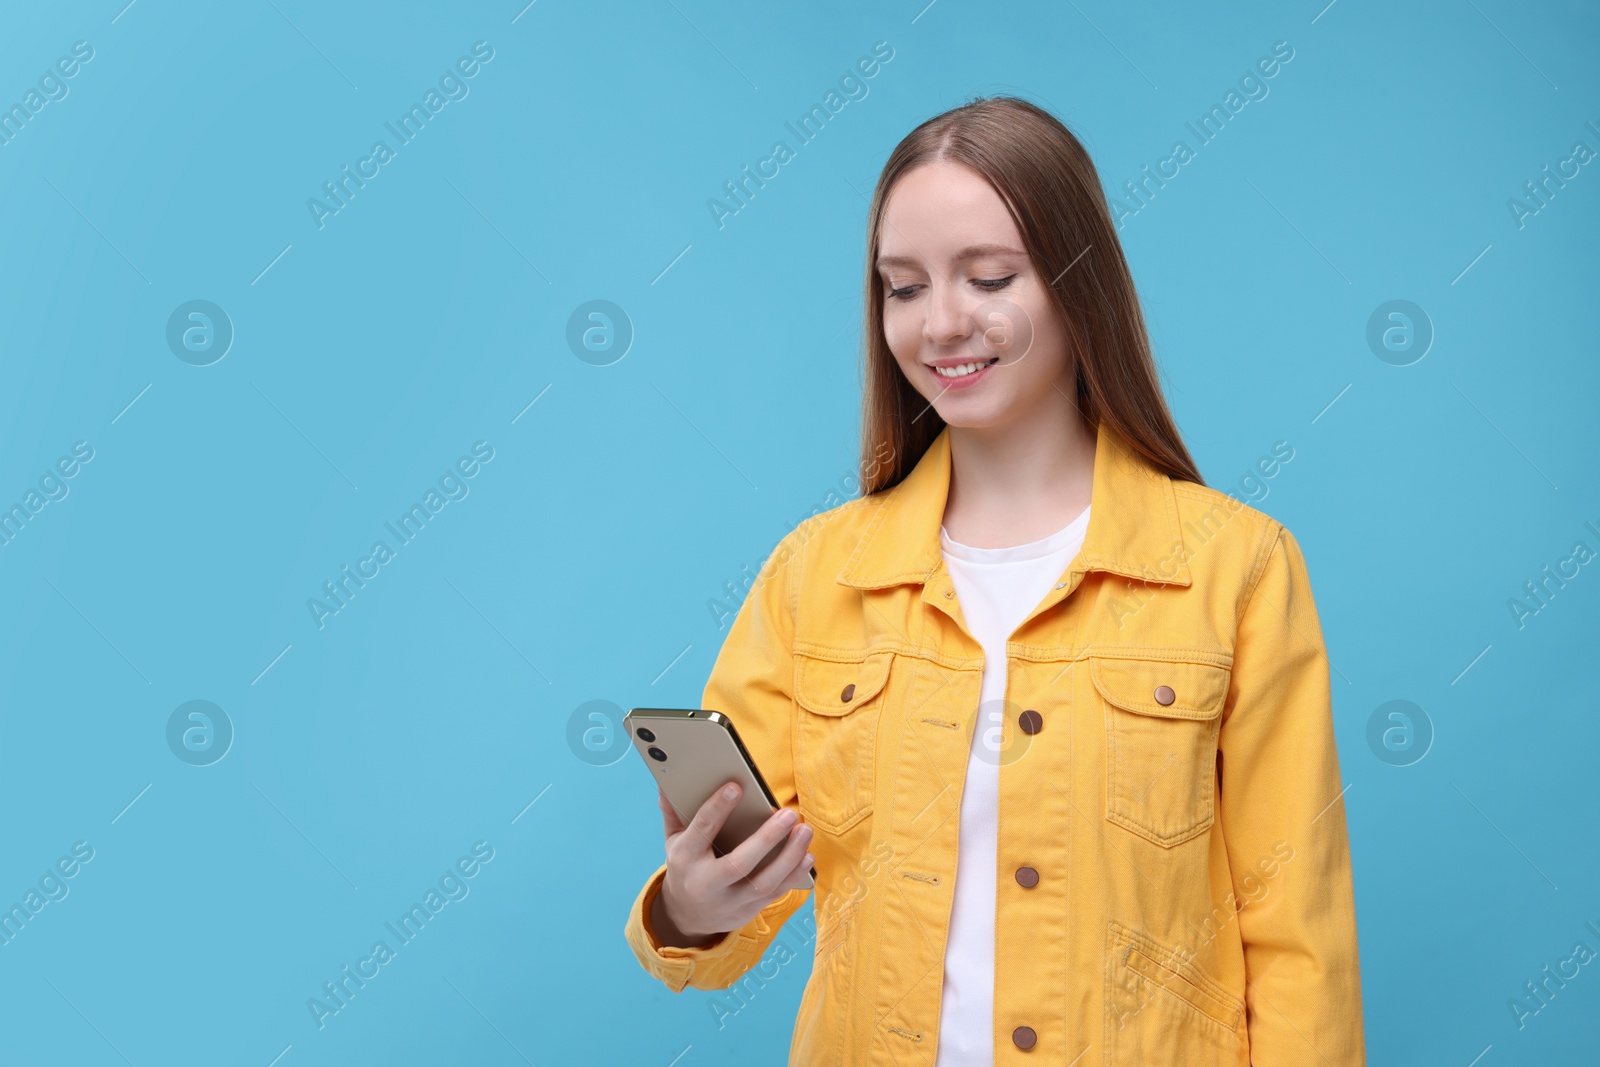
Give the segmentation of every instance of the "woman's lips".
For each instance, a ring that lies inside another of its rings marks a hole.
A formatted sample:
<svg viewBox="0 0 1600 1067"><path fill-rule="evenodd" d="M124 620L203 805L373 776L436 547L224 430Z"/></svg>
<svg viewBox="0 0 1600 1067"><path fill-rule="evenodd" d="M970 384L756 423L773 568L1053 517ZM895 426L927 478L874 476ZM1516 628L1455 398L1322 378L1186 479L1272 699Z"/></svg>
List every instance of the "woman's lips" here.
<svg viewBox="0 0 1600 1067"><path fill-rule="evenodd" d="M930 374L943 388L950 389L968 388L974 385L988 374L998 362L999 356L990 357L990 364L976 371L959 376L948 377L939 373L937 369L930 365L928 369ZM975 360L968 362L979 362Z"/></svg>

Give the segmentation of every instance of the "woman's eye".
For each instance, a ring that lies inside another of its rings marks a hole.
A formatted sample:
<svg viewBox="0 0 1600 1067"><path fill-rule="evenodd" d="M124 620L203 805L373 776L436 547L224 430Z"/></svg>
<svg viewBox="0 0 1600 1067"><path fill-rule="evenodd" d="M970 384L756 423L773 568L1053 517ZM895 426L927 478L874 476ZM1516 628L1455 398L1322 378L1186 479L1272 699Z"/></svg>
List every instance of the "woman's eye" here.
<svg viewBox="0 0 1600 1067"><path fill-rule="evenodd" d="M983 290L989 292L998 291L1005 288L1018 276L1014 274L1003 278L993 279L973 279L973 283ZM908 299L919 286L914 284L898 288L892 288L887 291L887 297L893 299Z"/></svg>

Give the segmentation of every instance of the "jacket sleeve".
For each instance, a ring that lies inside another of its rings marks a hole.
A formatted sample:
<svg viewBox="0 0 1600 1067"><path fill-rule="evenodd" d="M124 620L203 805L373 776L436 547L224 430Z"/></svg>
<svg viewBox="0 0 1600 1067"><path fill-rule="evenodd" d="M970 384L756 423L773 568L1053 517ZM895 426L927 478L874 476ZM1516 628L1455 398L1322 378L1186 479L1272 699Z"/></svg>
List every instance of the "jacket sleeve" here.
<svg viewBox="0 0 1600 1067"><path fill-rule="evenodd" d="M780 807L796 808L796 790L792 759L794 584L798 561L790 559L802 542L804 525L785 538L769 557L738 611L712 669L700 706L727 714ZM720 939L699 949L661 945L650 923L650 910L665 878L665 862L656 869L636 897L625 927L626 939L645 970L678 993L687 986L707 990L728 988L759 961L786 919L803 904L813 890L792 889L775 900L741 929L725 933Z"/></svg>
<svg viewBox="0 0 1600 1067"><path fill-rule="evenodd" d="M1302 551L1288 529L1273 521L1263 535L1266 556L1240 616L1230 690L1220 731L1220 776L1218 808L1233 884L1246 971L1248 1035L1252 1067L1290 1067L1310 1063L1331 1067L1359 1067L1366 1064L1352 873L1331 705L1328 659Z"/></svg>

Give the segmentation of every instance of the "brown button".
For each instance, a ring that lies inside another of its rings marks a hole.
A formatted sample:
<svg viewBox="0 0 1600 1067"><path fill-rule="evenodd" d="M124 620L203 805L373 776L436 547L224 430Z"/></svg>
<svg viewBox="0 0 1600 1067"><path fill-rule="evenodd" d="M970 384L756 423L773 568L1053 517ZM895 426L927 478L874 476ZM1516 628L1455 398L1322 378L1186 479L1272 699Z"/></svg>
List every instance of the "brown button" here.
<svg viewBox="0 0 1600 1067"><path fill-rule="evenodd" d="M855 687L854 683L849 683L843 690L841 696L841 700L847 703L852 700L855 691ZM1170 699L1166 702L1171 702Z"/></svg>
<svg viewBox="0 0 1600 1067"><path fill-rule="evenodd" d="M1023 888L1032 888L1038 884L1039 878L1038 872L1034 868L1027 866L1022 866L1015 871L1015 879Z"/></svg>
<svg viewBox="0 0 1600 1067"><path fill-rule="evenodd" d="M1037 710L1029 709L1021 713L1019 717L1019 725L1024 733L1031 735L1037 734L1042 730L1043 720L1041 715Z"/></svg>
<svg viewBox="0 0 1600 1067"><path fill-rule="evenodd" d="M1156 688L1154 692L1154 697L1156 702L1164 706L1171 705L1175 699L1175 695L1174 691L1170 686L1162 685Z"/></svg>
<svg viewBox="0 0 1600 1067"><path fill-rule="evenodd" d="M1021 1049L1031 1049L1036 1045L1037 1035L1033 1028L1026 1026L1019 1026L1014 1029L1012 1037L1014 1044Z"/></svg>

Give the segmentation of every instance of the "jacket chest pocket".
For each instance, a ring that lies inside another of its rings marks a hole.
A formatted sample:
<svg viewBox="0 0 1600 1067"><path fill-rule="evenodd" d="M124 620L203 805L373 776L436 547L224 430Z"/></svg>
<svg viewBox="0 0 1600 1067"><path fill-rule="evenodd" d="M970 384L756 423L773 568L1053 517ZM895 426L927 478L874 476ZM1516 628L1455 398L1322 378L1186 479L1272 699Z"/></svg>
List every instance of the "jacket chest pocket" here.
<svg viewBox="0 0 1600 1067"><path fill-rule="evenodd" d="M1090 657L1090 677L1105 707L1106 819L1163 847L1171 847L1204 833L1214 822L1216 757L1220 717L1228 690L1231 671L1227 667L1159 658Z"/></svg>
<svg viewBox="0 0 1600 1067"><path fill-rule="evenodd" d="M880 652L845 660L832 660L799 654L795 655L795 691L798 708L795 729L795 770L799 807L810 823L838 835L872 811L875 783L877 733L893 652Z"/></svg>

